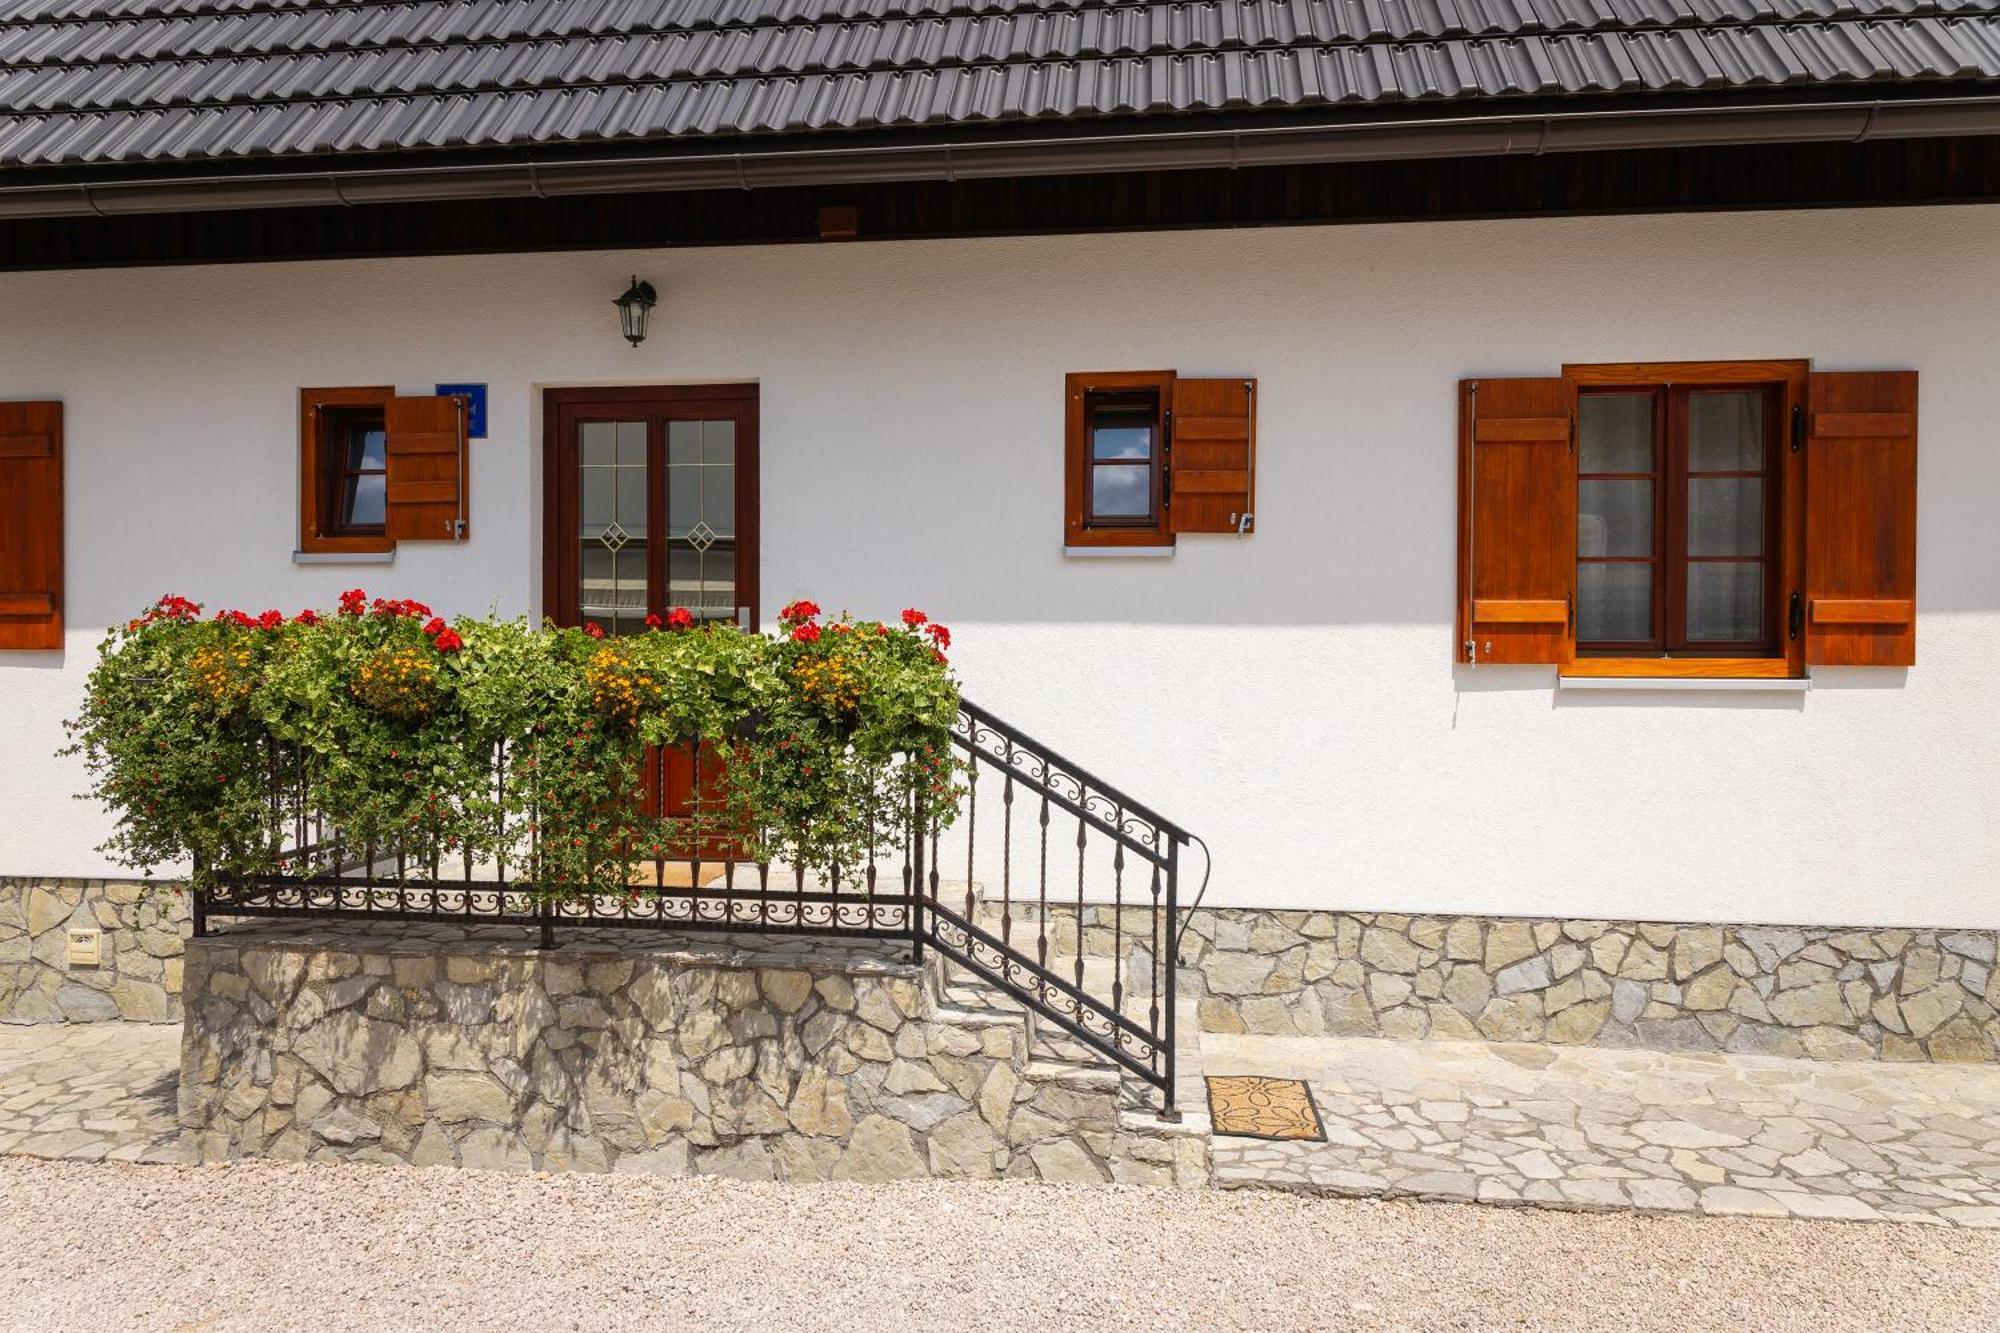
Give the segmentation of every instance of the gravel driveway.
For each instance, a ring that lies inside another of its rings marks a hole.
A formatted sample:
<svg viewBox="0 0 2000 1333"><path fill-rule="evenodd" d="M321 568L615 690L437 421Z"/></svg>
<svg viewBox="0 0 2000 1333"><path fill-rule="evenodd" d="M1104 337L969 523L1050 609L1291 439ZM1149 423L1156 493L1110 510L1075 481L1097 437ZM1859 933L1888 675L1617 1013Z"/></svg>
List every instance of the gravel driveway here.
<svg viewBox="0 0 2000 1333"><path fill-rule="evenodd" d="M1030 1184L781 1185L580 1175L529 1177L478 1172L260 1163L197 1168L1 1159L0 1325L9 1329L368 1330L413 1328L866 1330L914 1328L1373 1329L1990 1329L2000 1291L2000 1234L1910 1226L1566 1213L1468 1206Z"/></svg>

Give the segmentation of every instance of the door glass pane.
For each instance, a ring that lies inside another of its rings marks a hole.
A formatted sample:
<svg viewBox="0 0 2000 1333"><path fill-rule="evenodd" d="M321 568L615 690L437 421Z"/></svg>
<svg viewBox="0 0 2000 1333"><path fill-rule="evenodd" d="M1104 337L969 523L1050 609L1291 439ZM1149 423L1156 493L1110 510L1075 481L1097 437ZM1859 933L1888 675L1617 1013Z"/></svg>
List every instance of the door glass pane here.
<svg viewBox="0 0 2000 1333"><path fill-rule="evenodd" d="M1644 556L1653 554L1653 483L1648 480L1586 480L1579 482L1578 556Z"/></svg>
<svg viewBox="0 0 2000 1333"><path fill-rule="evenodd" d="M1096 518L1145 518L1151 514L1150 484L1151 468L1143 466L1117 464L1093 466L1091 513Z"/></svg>
<svg viewBox="0 0 2000 1333"><path fill-rule="evenodd" d="M635 633L642 629L646 597L646 574L643 548L629 544L615 551L597 543L587 542L583 545L580 611L583 621L594 621L611 634Z"/></svg>
<svg viewBox="0 0 2000 1333"><path fill-rule="evenodd" d="M1695 478L1689 479L1688 555L1761 555L1763 522L1763 484L1761 478Z"/></svg>
<svg viewBox="0 0 2000 1333"><path fill-rule="evenodd" d="M732 619L737 603L734 539L736 533L735 494L735 423L731 421L676 421L668 423L668 607L686 607L701 618Z"/></svg>
<svg viewBox="0 0 2000 1333"><path fill-rule="evenodd" d="M1689 394L1688 398L1689 470L1693 472L1759 471L1763 470L1765 393L1733 391Z"/></svg>
<svg viewBox="0 0 2000 1333"><path fill-rule="evenodd" d="M1764 568L1761 563L1703 562L1688 565L1687 636L1691 641L1749 641L1763 638L1763 597Z"/></svg>
<svg viewBox="0 0 2000 1333"><path fill-rule="evenodd" d="M1577 631L1579 640L1594 642L1619 642L1644 641L1652 639L1652 566L1644 563L1585 563L1578 566Z"/></svg>
<svg viewBox="0 0 2000 1333"><path fill-rule="evenodd" d="M1651 393L1589 393L1580 396L1578 409L1579 463L1582 473L1645 473L1654 470L1653 397Z"/></svg>
<svg viewBox="0 0 2000 1333"><path fill-rule="evenodd" d="M646 422L640 421L582 423L580 427L580 488L581 587L578 594L582 620L594 621L612 635L642 630L646 611L647 569Z"/></svg>

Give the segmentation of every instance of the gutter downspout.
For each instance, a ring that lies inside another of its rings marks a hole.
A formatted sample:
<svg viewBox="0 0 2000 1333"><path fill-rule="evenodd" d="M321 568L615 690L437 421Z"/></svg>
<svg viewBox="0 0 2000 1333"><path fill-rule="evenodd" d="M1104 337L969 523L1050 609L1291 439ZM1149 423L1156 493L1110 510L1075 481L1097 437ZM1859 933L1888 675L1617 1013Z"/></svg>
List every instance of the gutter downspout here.
<svg viewBox="0 0 2000 1333"><path fill-rule="evenodd" d="M1225 168L1783 142L1842 142L2000 134L2000 95L1991 97L1815 102L1707 109L1581 111L1124 134L852 148L817 148L673 154L484 166L416 167L53 185L0 185L0 220L471 199L934 180L1153 170Z"/></svg>

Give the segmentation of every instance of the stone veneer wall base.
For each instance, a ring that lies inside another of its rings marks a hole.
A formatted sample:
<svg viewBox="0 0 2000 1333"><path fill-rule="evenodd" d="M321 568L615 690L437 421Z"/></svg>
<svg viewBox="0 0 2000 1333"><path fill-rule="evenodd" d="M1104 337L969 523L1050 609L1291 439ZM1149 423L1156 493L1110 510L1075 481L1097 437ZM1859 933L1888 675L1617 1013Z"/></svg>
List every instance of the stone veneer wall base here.
<svg viewBox="0 0 2000 1333"><path fill-rule="evenodd" d="M1724 1051L1822 1059L1978 1062L2000 1059L2000 931L1723 925L1216 908L1194 911L1182 948L1181 994L1194 1000L1203 1031L1538 1042L1687 1051ZM1134 975L1144 975L1150 960L1128 909L1124 936L1114 935L1111 909L1086 905L1082 915L1085 956L1123 952ZM1053 953L1063 957L1076 949L1078 911L1052 908L1048 925ZM1035 907L1013 906L1013 939L1033 939ZM997 904L985 902L981 920L997 921Z"/></svg>
<svg viewBox="0 0 2000 1333"><path fill-rule="evenodd" d="M0 1023L28 1024L112 1021L174 1022L179 1020L182 956L189 915L184 901L166 888L151 889L137 881L0 877ZM68 931L75 926L100 930L100 965L72 967L67 961Z"/></svg>
<svg viewBox="0 0 2000 1333"><path fill-rule="evenodd" d="M229 927L189 944L180 1100L185 1150L193 1162L255 1157L819 1180L1015 1177L1203 1186L1208 1180L1207 1143L1197 1124L1174 1126L1133 1110L1129 1091L1111 1071L1032 1060L1025 1014L940 1007L934 974L870 949L818 941L731 937L681 938L633 931L564 929L558 951L537 953L530 933L508 928L269 922Z"/></svg>

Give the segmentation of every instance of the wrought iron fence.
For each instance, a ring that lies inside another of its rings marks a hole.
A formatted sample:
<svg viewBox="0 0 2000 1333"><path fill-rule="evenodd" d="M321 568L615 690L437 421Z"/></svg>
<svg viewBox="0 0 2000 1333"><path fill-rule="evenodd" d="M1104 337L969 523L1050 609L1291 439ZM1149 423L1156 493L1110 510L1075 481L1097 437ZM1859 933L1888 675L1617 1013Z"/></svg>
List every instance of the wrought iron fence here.
<svg viewBox="0 0 2000 1333"><path fill-rule="evenodd" d="M695 835L674 855L633 856L623 891L550 893L533 872L537 833L527 837L520 865L501 855L448 857L403 845L355 844L326 824L304 779L272 769L273 826L287 827L284 874L213 874L193 897L194 932L205 935L214 917L286 917L509 924L537 928L543 948L558 947L561 928L575 926L802 933L902 941L921 959L926 948L1018 1001L1038 1018L1161 1092L1163 1114L1172 1116L1180 853L1189 833L971 702L962 702L952 737L962 765L953 815L914 803L868 833L865 861L850 870L795 866L739 855L744 843L701 819L704 753L649 755L648 790L665 791L672 762L691 763ZM495 751L492 782L503 795L509 778L506 753Z"/></svg>

